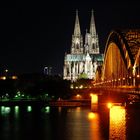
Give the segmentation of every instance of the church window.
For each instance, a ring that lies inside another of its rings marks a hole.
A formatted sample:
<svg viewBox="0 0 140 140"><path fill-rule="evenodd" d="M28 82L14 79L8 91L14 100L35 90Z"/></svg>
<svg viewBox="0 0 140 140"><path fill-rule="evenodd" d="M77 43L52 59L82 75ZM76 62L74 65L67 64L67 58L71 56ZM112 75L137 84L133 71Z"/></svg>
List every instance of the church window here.
<svg viewBox="0 0 140 140"><path fill-rule="evenodd" d="M76 47L76 49L79 49L79 44L77 42Z"/></svg>
<svg viewBox="0 0 140 140"><path fill-rule="evenodd" d="M92 49L95 49L95 44L92 44Z"/></svg>

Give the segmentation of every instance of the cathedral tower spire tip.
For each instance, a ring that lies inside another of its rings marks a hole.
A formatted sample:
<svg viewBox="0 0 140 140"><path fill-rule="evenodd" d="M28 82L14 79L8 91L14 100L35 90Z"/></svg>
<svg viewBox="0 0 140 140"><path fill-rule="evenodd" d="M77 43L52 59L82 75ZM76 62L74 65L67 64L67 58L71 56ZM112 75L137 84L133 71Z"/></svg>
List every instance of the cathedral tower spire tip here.
<svg viewBox="0 0 140 140"><path fill-rule="evenodd" d="M78 13L78 9L76 9L76 17L75 22L74 35L81 35L80 26Z"/></svg>
<svg viewBox="0 0 140 140"><path fill-rule="evenodd" d="M91 35L96 35L96 30L94 16L94 12L92 8L91 12L91 16L90 27L90 31Z"/></svg>

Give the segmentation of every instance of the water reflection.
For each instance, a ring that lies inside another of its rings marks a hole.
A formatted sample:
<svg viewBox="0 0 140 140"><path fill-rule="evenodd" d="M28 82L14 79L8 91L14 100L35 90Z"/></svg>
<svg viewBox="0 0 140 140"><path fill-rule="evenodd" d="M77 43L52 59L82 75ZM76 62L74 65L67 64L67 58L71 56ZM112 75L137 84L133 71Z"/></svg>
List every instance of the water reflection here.
<svg viewBox="0 0 140 140"><path fill-rule="evenodd" d="M50 113L50 108L51 107L47 106L45 108L45 113L48 113L46 114Z"/></svg>
<svg viewBox="0 0 140 140"><path fill-rule="evenodd" d="M27 112L31 112L32 111L32 107L31 106L27 106Z"/></svg>
<svg viewBox="0 0 140 140"><path fill-rule="evenodd" d="M58 107L58 112L61 113L62 109L62 107Z"/></svg>
<svg viewBox="0 0 140 140"><path fill-rule="evenodd" d="M104 139L101 137L100 128L100 120L99 115L100 114L91 112L89 113L88 114L88 118L90 121L90 135L89 133L91 140L93 139L98 140Z"/></svg>
<svg viewBox="0 0 140 140"><path fill-rule="evenodd" d="M9 107L1 106L1 114L4 115L9 114L11 110L11 108Z"/></svg>
<svg viewBox="0 0 140 140"><path fill-rule="evenodd" d="M45 106L41 107L33 106L13 106L9 107L1 106L0 109L0 140L12 140L10 139L19 140L32 139L34 138L44 140L54 140L58 139L65 140L125 140L140 139L140 109L126 109L120 106L113 106L109 109L105 107L101 109L99 108L98 112L91 112L91 108L75 107L68 108L60 107L54 107Z"/></svg>
<svg viewBox="0 0 140 140"><path fill-rule="evenodd" d="M5 107L3 106L1 106L1 114L4 115L5 111Z"/></svg>
<svg viewBox="0 0 140 140"><path fill-rule="evenodd" d="M19 106L15 106L14 109L15 117L18 118L19 114Z"/></svg>
<svg viewBox="0 0 140 140"><path fill-rule="evenodd" d="M125 140L126 138L126 112L125 108L124 108L120 106L114 106L110 108L110 120L109 135L109 139L112 140L117 139L121 140Z"/></svg>
<svg viewBox="0 0 140 140"><path fill-rule="evenodd" d="M95 113L91 112L88 113L88 118L89 120L93 120L96 116Z"/></svg>

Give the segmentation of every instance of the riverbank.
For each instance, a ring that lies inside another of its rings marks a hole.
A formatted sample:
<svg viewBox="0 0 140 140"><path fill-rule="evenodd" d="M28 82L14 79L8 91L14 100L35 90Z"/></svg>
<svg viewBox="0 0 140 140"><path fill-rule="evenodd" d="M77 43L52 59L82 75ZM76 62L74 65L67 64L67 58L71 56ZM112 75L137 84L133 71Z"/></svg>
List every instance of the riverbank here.
<svg viewBox="0 0 140 140"><path fill-rule="evenodd" d="M47 106L58 107L56 106L60 107L58 106L62 107L60 106L65 107L69 107L84 106L90 106L91 104L90 100L62 100L52 101L54 100L50 101L36 100L10 100L8 101L0 101L0 106L13 106L20 105L18 106L28 105L32 105L43 106Z"/></svg>

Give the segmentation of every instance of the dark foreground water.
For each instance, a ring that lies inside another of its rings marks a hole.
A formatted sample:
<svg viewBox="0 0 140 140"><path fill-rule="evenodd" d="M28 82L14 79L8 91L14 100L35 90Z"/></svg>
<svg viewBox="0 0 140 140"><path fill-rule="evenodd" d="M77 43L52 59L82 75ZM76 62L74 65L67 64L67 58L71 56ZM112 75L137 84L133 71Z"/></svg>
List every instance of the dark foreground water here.
<svg viewBox="0 0 140 140"><path fill-rule="evenodd" d="M39 108L36 106L18 106L8 107L0 106L0 140L29 140L27 139L34 140L109 140L107 139L114 140L140 140L140 109L126 109L120 106L112 107L110 110L106 108L102 109L97 113L91 112L90 108L74 107L76 108L63 108L59 107L57 108L47 107Z"/></svg>

